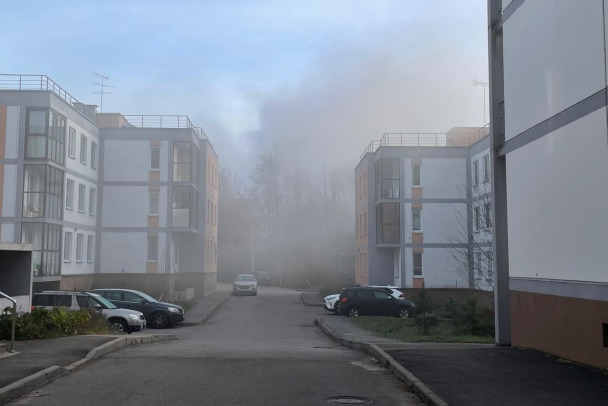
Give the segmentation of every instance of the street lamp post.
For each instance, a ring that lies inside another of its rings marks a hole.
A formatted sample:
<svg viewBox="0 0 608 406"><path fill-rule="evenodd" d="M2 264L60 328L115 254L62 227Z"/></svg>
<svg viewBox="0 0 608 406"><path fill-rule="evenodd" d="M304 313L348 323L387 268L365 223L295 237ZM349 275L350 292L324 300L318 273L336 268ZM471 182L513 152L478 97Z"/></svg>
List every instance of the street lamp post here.
<svg viewBox="0 0 608 406"><path fill-rule="evenodd" d="M483 87L483 125L481 126L485 126L487 124L486 119L486 102L485 100L486 88L489 84L485 82L481 82L477 79L473 81L473 85L474 87L481 86Z"/></svg>

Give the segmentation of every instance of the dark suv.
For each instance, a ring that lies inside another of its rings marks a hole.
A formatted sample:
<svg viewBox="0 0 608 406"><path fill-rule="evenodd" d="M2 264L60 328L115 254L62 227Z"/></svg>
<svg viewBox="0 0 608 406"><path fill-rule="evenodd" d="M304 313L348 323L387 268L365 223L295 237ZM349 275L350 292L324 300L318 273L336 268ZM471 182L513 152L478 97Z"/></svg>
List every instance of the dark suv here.
<svg viewBox="0 0 608 406"><path fill-rule="evenodd" d="M102 296L118 307L128 309L138 310L143 313L149 327L156 328L166 328L178 322L184 321L184 311L182 307L171 303L161 302L142 292L128 289L95 289L93 292Z"/></svg>
<svg viewBox="0 0 608 406"><path fill-rule="evenodd" d="M361 315L376 315L393 316L401 318L407 318L411 316L415 310L415 304L408 300L402 299L398 299L387 293L382 288L364 287L342 288L339 299L339 309L341 313L349 317L358 317Z"/></svg>

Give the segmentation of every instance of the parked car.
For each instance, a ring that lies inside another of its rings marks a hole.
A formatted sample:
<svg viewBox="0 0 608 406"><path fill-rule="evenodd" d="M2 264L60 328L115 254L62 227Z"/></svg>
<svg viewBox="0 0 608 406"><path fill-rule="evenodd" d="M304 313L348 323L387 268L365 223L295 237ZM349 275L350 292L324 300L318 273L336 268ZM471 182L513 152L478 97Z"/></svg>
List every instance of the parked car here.
<svg viewBox="0 0 608 406"><path fill-rule="evenodd" d="M185 320L183 307L170 303L157 301L156 299L140 291L127 289L109 289L95 289L94 292L104 297L118 307L136 310L142 312L149 326L153 328L165 328Z"/></svg>
<svg viewBox="0 0 608 406"><path fill-rule="evenodd" d="M398 289L400 288L396 286L386 285L363 285L366 287L370 287L379 288L390 294L394 297L398 299L404 299L404 294Z"/></svg>
<svg viewBox="0 0 608 406"><path fill-rule="evenodd" d="M71 310L80 310L84 309L97 310L103 315L110 325L112 329L118 332L124 332L129 333L144 330L147 324L143 314L139 311L119 308L101 296L97 294L89 292L69 291L41 291L33 294L32 301L33 306L51 309L54 307L64 307Z"/></svg>
<svg viewBox="0 0 608 406"><path fill-rule="evenodd" d="M376 315L393 316L403 318L408 318L414 313L416 305L408 300L396 298L389 294L382 288L368 287L352 287L350 288L343 288L340 294L339 302L340 312L349 317L358 317L362 315Z"/></svg>
<svg viewBox="0 0 608 406"><path fill-rule="evenodd" d="M241 274L236 276L233 285L233 295L239 295L243 294L257 296L257 282L254 275L250 274Z"/></svg>
<svg viewBox="0 0 608 406"><path fill-rule="evenodd" d="M271 280L270 276L268 272L258 271L259 272L255 272L255 276L259 285L264 286L271 286Z"/></svg>
<svg viewBox="0 0 608 406"><path fill-rule="evenodd" d="M333 294L325 297L324 300L323 304L325 309L329 311L332 311L338 314L340 313L339 309L338 302L340 294Z"/></svg>

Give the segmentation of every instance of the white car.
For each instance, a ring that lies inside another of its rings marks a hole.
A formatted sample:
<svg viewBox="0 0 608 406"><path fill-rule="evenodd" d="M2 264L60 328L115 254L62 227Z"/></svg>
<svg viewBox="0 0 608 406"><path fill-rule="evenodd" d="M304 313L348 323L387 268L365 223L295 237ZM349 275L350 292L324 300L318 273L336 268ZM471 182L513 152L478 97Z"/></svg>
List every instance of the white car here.
<svg viewBox="0 0 608 406"><path fill-rule="evenodd" d="M243 294L257 296L257 280L253 274L239 274L235 279L233 285L233 295L239 295Z"/></svg>
<svg viewBox="0 0 608 406"><path fill-rule="evenodd" d="M331 294L333 295L329 295L324 298L324 302L323 304L325 309L329 311L333 311L338 314L339 314L339 309L337 305L339 298L340 294Z"/></svg>
<svg viewBox="0 0 608 406"><path fill-rule="evenodd" d="M365 285L365 287L381 288L382 290L391 295L395 298L400 299L405 299L404 294L398 289L400 288L396 286L386 285Z"/></svg>

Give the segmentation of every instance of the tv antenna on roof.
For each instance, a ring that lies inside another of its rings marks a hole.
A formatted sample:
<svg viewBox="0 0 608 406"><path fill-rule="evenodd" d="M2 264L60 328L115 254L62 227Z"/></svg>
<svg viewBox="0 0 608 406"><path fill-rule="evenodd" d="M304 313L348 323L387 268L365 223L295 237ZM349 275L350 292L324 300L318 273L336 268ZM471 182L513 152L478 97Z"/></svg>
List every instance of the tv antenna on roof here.
<svg viewBox="0 0 608 406"><path fill-rule="evenodd" d="M103 110L103 95L106 94L114 94L111 92L106 92L105 89L108 88L116 88L113 86L107 85L105 82L109 81L109 77L97 73L93 73L99 77L100 77L101 83L93 82L93 85L101 87L99 92L91 92L94 94L99 94L101 95L100 106L100 111L102 114Z"/></svg>

